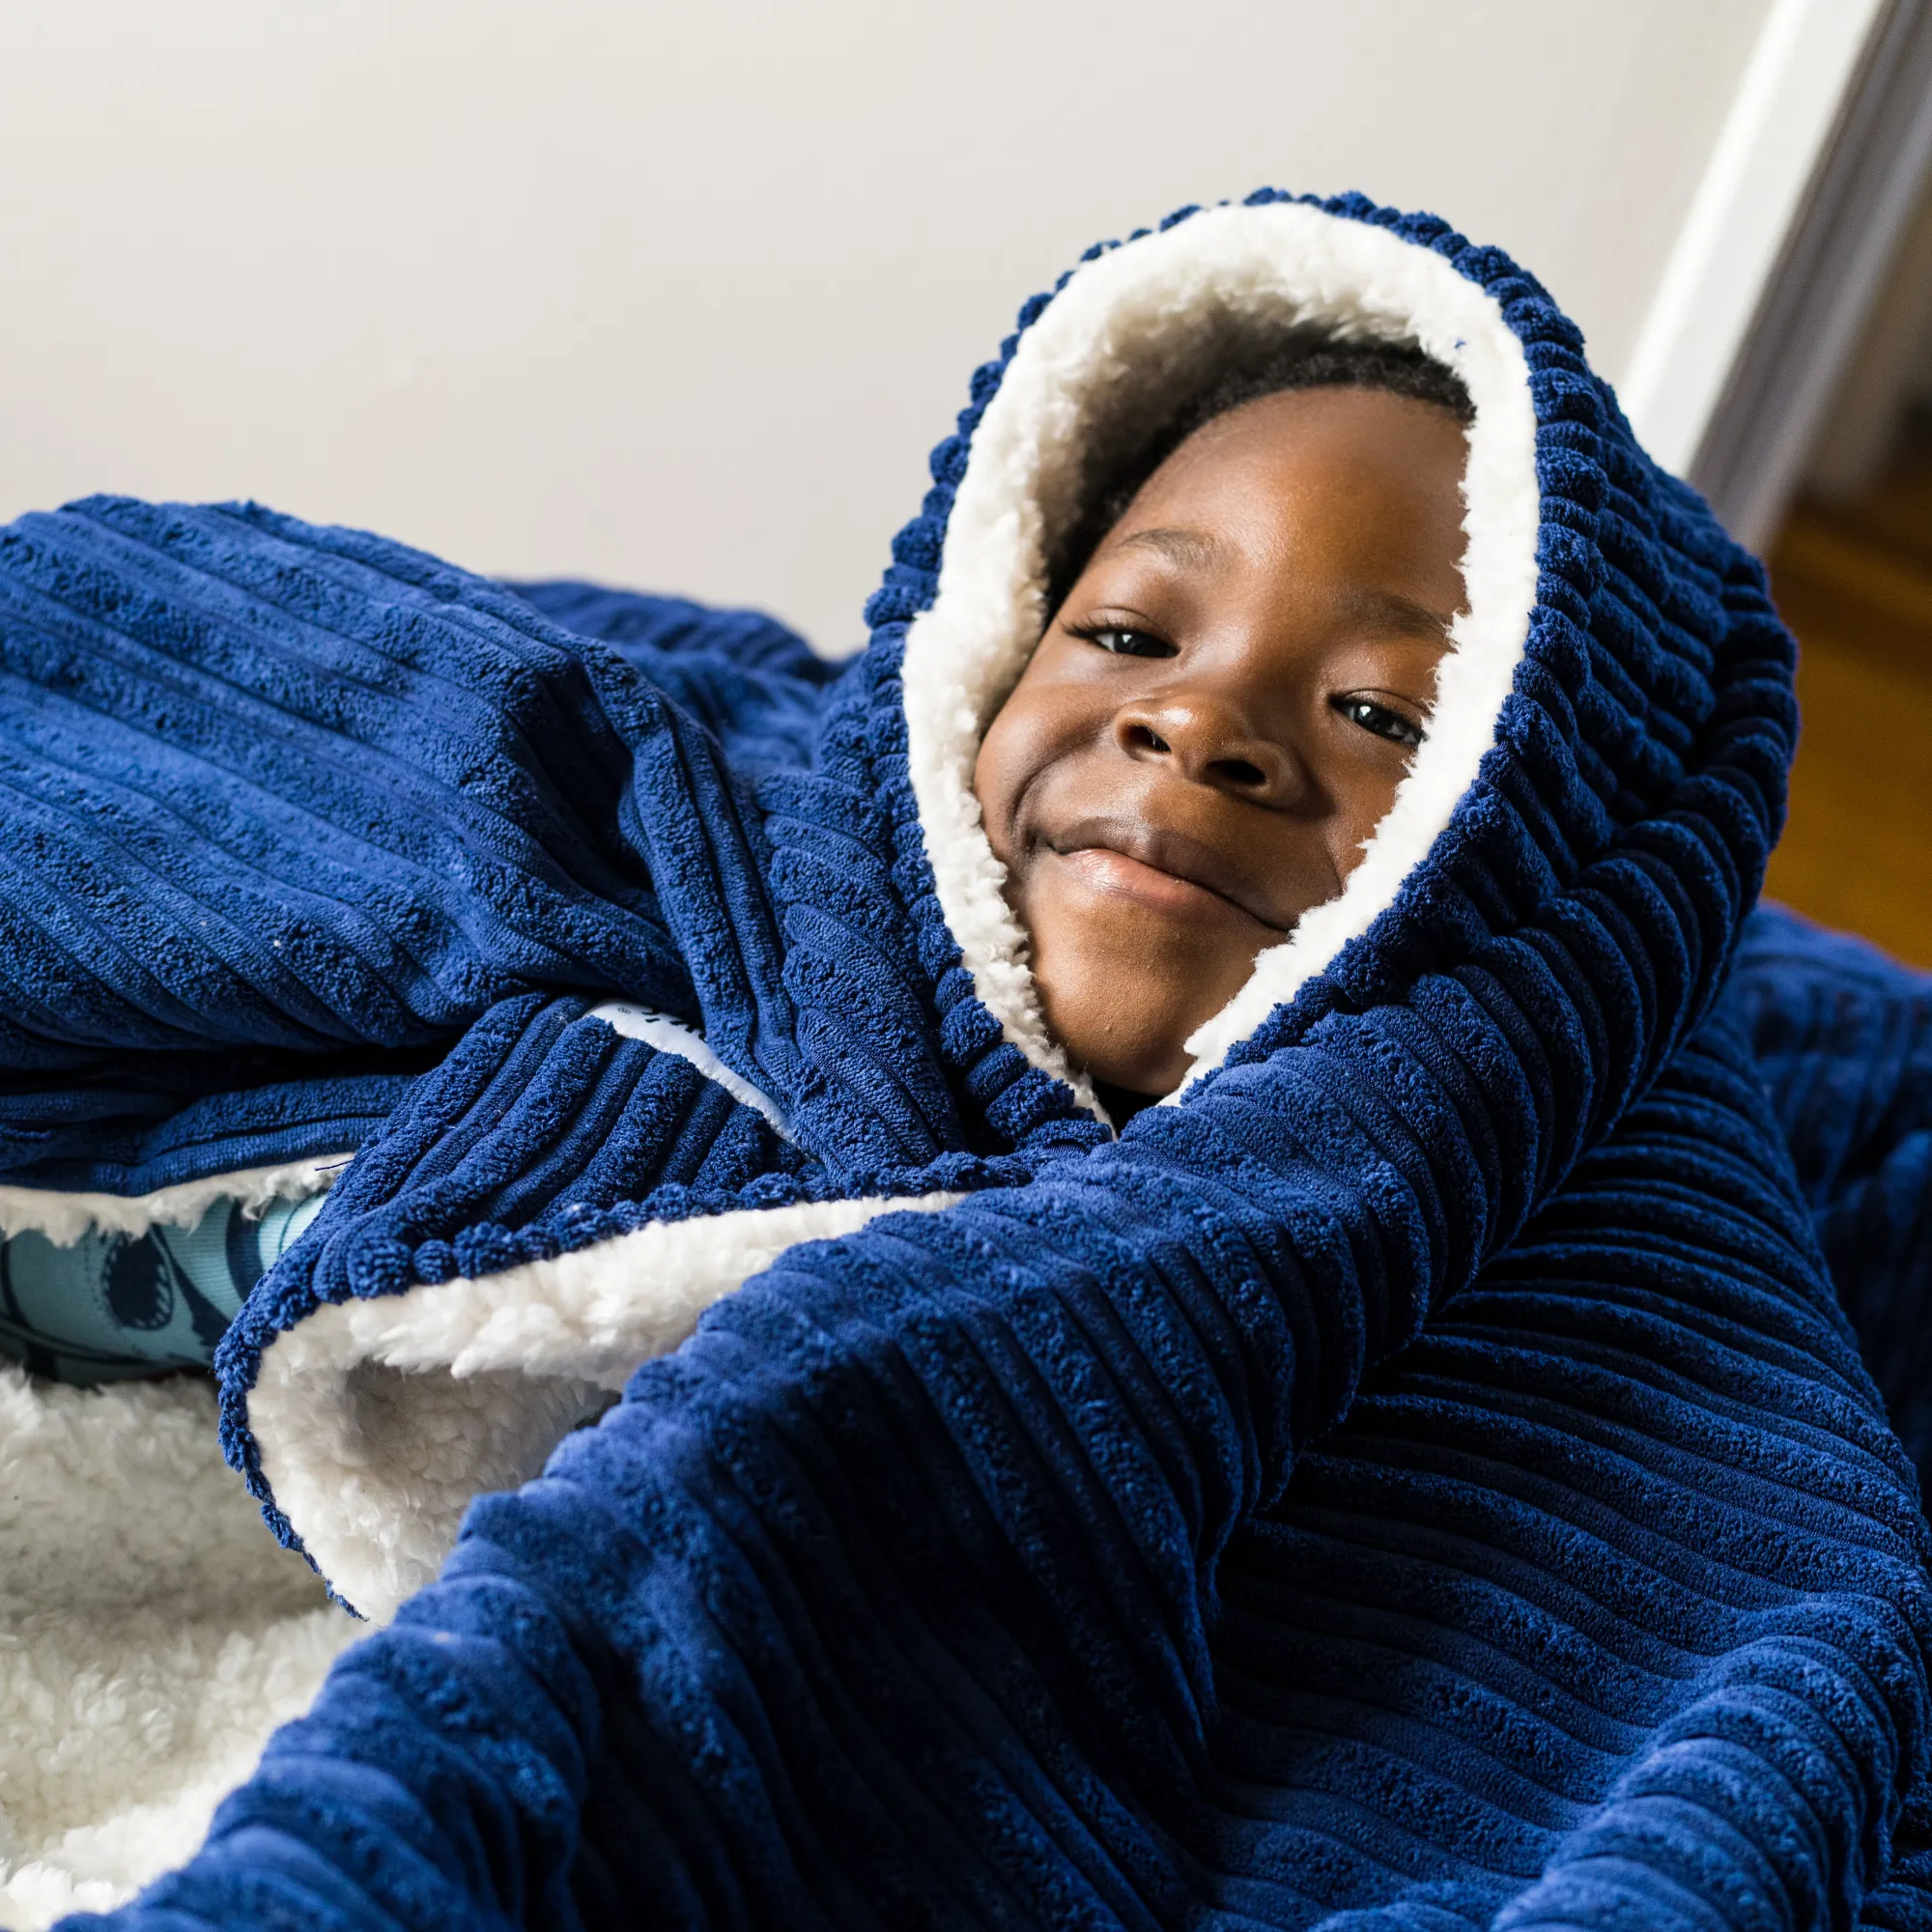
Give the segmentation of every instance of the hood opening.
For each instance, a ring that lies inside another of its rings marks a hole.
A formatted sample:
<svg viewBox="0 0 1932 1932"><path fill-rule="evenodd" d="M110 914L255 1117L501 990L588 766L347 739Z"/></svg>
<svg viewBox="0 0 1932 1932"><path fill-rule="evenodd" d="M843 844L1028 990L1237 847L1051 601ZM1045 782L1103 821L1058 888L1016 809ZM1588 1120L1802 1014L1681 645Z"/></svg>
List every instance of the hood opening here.
<svg viewBox="0 0 1932 1932"><path fill-rule="evenodd" d="M1473 783L1523 650L1536 585L1536 421L1524 355L1494 298L1432 250L1377 227L1300 203L1216 207L1085 263L1022 335L974 435L946 530L935 600L908 628L903 674L910 771L939 900L982 1002L1032 1064L1067 1082L1084 1107L1106 1118L1092 1089L1047 1032L1029 967L1026 936L1008 905L971 781L983 730L1019 678L1047 620L1046 590L1096 485L1207 386L1298 341L1379 340L1419 349L1460 377L1474 407L1463 483L1465 609L1452 626L1427 735L1359 864L1334 897L1307 913L1285 941L1261 952L1246 985L1186 1042L1193 1061L1175 1101L1386 909Z"/></svg>

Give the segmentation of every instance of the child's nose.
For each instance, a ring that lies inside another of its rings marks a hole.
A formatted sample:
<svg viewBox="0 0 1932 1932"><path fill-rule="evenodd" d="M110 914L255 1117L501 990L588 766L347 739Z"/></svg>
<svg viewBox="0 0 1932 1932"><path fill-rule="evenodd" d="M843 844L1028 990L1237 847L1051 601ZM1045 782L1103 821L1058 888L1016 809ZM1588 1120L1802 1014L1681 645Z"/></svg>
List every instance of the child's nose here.
<svg viewBox="0 0 1932 1932"><path fill-rule="evenodd" d="M1171 694L1158 699L1127 704L1116 717L1115 741L1131 758L1172 760L1179 773L1189 781L1269 805L1291 804L1306 787L1299 762L1284 744L1255 729L1236 708L1207 694Z"/></svg>

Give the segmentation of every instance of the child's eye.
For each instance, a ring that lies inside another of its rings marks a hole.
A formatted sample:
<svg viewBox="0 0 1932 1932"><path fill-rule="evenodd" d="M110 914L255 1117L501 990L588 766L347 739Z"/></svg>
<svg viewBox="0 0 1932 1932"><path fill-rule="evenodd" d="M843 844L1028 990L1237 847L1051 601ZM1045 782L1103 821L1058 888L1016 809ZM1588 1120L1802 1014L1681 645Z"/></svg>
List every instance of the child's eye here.
<svg viewBox="0 0 1932 1932"><path fill-rule="evenodd" d="M1388 707L1360 696L1334 698L1334 707L1348 721L1372 733L1407 748L1419 746L1425 734L1420 724Z"/></svg>
<svg viewBox="0 0 1932 1932"><path fill-rule="evenodd" d="M1177 655L1176 647L1152 634L1123 626L1101 625L1077 629L1075 634L1112 654L1145 658L1165 658Z"/></svg>

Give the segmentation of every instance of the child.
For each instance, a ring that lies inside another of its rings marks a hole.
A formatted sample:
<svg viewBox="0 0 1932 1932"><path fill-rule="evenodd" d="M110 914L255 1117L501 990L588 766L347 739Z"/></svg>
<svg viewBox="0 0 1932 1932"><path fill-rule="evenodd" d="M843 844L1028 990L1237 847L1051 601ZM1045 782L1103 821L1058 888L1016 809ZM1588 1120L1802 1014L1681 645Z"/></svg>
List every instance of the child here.
<svg viewBox="0 0 1932 1932"><path fill-rule="evenodd" d="M1729 984L1791 753L1790 649L1754 565L1636 448L1571 327L1525 275L1430 218L1261 194L1093 254L984 371L872 609L873 646L827 691L795 660L636 603L607 648L503 591L377 540L242 512L88 504L0 537L0 642L19 828L8 921L17 1196L46 1220L118 1180L119 1227L162 1177L208 1208L354 1151L312 1224L248 1296L215 1356L224 1443L279 1533L377 1621L128 1924L1438 1925L1903 1919L1918 1904L1932 1626L1914 1478L1845 1330ZM170 1614L213 1617L183 1558ZM38 1812L14 1842L63 1843Z"/></svg>

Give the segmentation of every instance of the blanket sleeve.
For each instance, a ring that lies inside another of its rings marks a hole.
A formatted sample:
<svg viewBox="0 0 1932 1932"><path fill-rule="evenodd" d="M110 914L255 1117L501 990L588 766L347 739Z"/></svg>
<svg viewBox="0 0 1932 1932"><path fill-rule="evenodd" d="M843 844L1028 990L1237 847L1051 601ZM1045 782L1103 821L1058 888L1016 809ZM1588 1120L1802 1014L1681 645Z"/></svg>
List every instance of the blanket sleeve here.
<svg viewBox="0 0 1932 1932"><path fill-rule="evenodd" d="M686 697L715 725L781 757L802 733L822 669L790 633L756 615L566 586L522 596L378 537L311 526L248 504L194 509L98 497L0 529L0 800L10 834L0 857L0 1172L33 1177L101 1161L202 1098L329 1073L413 1066L498 1000L537 987L616 993L685 1017L696 1010L690 977L646 861L635 781L639 749ZM613 636L606 645L541 614L546 603Z"/></svg>

